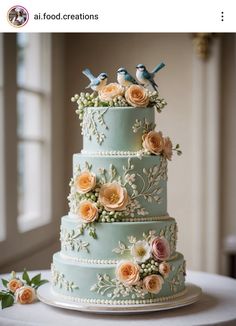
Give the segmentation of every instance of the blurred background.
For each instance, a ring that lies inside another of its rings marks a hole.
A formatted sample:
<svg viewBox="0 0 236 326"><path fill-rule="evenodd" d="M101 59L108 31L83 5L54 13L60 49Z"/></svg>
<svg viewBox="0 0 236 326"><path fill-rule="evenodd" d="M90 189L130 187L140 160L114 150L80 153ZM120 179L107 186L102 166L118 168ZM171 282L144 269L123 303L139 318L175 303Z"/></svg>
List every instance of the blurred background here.
<svg viewBox="0 0 236 326"><path fill-rule="evenodd" d="M200 270L234 276L236 272L236 175L235 171L236 161L236 94L235 90L236 62L236 34L186 34L18 34L0 34L0 272L19 271L25 267L29 270L50 268L52 254L59 249L60 218L68 212L67 199L69 191L68 185L72 171L72 155L82 149L82 142L79 123L70 99L75 93L83 91L88 82L81 72L87 66L96 75L103 71L109 73L109 81L115 81L117 68L124 66L135 75L135 64L144 63L149 70L163 60L167 67L161 71L156 78L160 93L169 104L161 114L156 114L157 128L170 136L174 143L179 143L183 152L182 157L175 157L169 165L168 194L168 213L176 219L179 227L178 240L178 248L186 257L188 269Z"/></svg>

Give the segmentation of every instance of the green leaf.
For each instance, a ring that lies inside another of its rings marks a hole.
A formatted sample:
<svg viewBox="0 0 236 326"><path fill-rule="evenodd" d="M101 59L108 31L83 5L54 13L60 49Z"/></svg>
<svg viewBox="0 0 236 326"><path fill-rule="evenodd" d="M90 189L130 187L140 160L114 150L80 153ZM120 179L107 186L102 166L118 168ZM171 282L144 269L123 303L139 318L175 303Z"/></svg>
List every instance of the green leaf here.
<svg viewBox="0 0 236 326"><path fill-rule="evenodd" d="M7 288L8 281L4 279L2 279L2 282L3 286Z"/></svg>
<svg viewBox="0 0 236 326"><path fill-rule="evenodd" d="M27 271L26 270L25 268L22 276L22 278L25 282L26 280L27 285L31 285L31 282Z"/></svg>
<svg viewBox="0 0 236 326"><path fill-rule="evenodd" d="M95 239L97 238L97 236L96 232L94 228L90 228L89 231L89 236L90 236Z"/></svg>
<svg viewBox="0 0 236 326"><path fill-rule="evenodd" d="M31 279L31 284L37 285L40 281L41 279L41 274L42 273L38 274Z"/></svg>
<svg viewBox="0 0 236 326"><path fill-rule="evenodd" d="M45 279L46 280L40 280L40 282L33 288L37 289L44 284L49 282L49 281Z"/></svg>
<svg viewBox="0 0 236 326"><path fill-rule="evenodd" d="M10 294L6 294L6 295L2 297L2 309L12 306L14 303L14 296Z"/></svg>

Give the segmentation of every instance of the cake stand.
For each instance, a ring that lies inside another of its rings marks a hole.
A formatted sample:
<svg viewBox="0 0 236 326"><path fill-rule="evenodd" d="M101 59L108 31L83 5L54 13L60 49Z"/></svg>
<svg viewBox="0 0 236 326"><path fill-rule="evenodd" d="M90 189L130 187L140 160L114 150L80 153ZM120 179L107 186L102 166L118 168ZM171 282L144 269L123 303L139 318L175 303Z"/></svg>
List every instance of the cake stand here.
<svg viewBox="0 0 236 326"><path fill-rule="evenodd" d="M51 284L47 283L38 289L37 294L39 300L48 305L65 309L75 310L79 311L86 312L101 314L129 314L146 313L150 312L166 310L183 307L192 304L196 302L200 299L202 292L201 288L191 283L186 283L186 290L183 295L167 301L168 302L160 302L151 304L121 305L108 305L100 304L80 303L74 302L59 295L55 294L51 289Z"/></svg>

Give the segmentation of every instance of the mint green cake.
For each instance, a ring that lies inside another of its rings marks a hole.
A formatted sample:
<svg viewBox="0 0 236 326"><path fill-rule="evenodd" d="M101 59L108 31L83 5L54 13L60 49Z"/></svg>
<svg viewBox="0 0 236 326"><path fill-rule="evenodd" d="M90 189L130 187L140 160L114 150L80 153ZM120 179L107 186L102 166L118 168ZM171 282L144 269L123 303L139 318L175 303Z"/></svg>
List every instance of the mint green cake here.
<svg viewBox="0 0 236 326"><path fill-rule="evenodd" d="M120 305L147 304L170 300L185 293L185 261L183 255L176 251L177 233L177 225L175 219L169 216L167 210L167 161L171 160L173 151L180 155L179 145L173 146L169 137L164 137L160 131L155 131L155 111L161 112L166 103L159 95L157 91L150 91L142 86L133 84L127 85L112 83L101 88L98 92L75 95L72 99L78 106L76 112L80 118L83 138L83 149L80 154L73 154L73 176L70 183L69 213L61 219L61 251L54 254L52 266L52 290L56 295L80 303Z"/></svg>

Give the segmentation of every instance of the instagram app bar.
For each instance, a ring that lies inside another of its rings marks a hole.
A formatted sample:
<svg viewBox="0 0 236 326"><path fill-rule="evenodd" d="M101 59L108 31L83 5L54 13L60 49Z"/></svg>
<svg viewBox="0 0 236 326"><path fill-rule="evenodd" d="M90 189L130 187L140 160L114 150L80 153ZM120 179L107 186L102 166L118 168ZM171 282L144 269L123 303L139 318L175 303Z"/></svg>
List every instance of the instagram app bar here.
<svg viewBox="0 0 236 326"><path fill-rule="evenodd" d="M140 0L135 1L135 4L131 1L108 4L107 0L78 2L73 0L59 3L54 1L42 2L23 2L13 6L11 1L8 0L0 3L1 18L0 21L0 30L3 32L15 32L17 29L26 32L190 32L234 32L236 29L233 6L233 3L224 3L217 1L211 3L201 0L196 3L190 2L186 0L181 0L177 2L168 0L160 2L151 0L146 3Z"/></svg>

